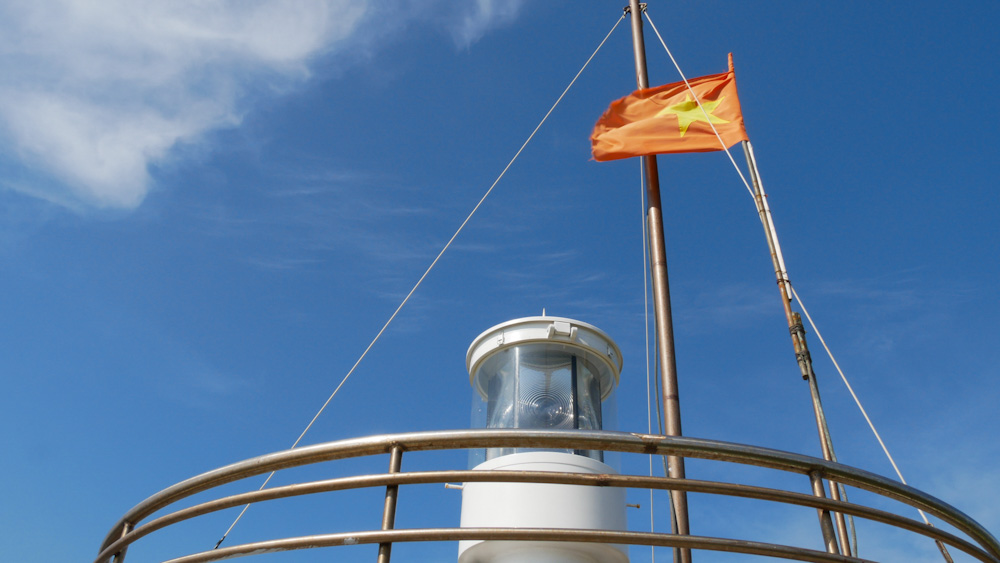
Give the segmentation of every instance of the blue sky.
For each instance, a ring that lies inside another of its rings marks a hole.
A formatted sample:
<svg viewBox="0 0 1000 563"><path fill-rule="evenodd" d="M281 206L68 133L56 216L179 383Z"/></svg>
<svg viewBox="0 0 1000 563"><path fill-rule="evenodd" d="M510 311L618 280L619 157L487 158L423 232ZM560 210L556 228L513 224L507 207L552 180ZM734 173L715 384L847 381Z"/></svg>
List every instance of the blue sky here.
<svg viewBox="0 0 1000 563"><path fill-rule="evenodd" d="M0 5L0 361L4 498L0 515L0 544L11 561L66 561L92 558L106 531L127 509L163 487L217 466L288 447L619 16L622 2L240 2L184 3L49 0ZM997 424L998 210L996 146L996 2L957 5L769 2L650 3L650 13L688 77L720 72L734 52L741 101L792 278L911 483L960 507L996 533L1000 526ZM589 161L589 130L610 101L631 92L635 84L628 28L622 25L306 438L305 444L384 432L468 427L470 397L463 357L479 332L508 319L542 313L577 318L604 329L622 348L625 360L619 399L619 428L646 431L639 163ZM820 455L805 386L798 376L754 205L723 154L660 156L685 434ZM887 475L891 470L810 330L811 348L841 461ZM734 519L725 502L692 497L692 531L820 544L812 513L775 513L768 519ZM227 512L184 530L174 546L152 541L129 552L138 561L210 548L235 516ZM306 533L368 526L367 516L320 503L276 512L281 526L302 520ZM939 561L931 542L911 542L870 526L860 538L863 557ZM227 542L275 537L275 517L255 508ZM647 26L651 84L678 80ZM425 494L443 499L435 518L456 525L458 493L434 489ZM713 465L691 463L688 475L710 478L723 474ZM451 545L425 557L453 558ZM649 521L645 503L632 526Z"/></svg>

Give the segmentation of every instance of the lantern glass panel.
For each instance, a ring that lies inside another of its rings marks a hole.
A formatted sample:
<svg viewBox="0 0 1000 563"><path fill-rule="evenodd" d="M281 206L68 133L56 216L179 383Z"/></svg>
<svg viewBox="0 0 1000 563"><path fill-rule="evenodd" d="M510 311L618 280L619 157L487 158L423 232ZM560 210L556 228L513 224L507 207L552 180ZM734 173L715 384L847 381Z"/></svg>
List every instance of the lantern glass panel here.
<svg viewBox="0 0 1000 563"><path fill-rule="evenodd" d="M485 416L475 425L488 428L548 429L572 429L599 430L603 428L602 400L609 397L615 384L608 369L584 350L572 346L550 343L530 343L511 347L494 354L483 363L474 378L474 387L477 391L478 399L473 399ZM563 451L602 460L601 452L575 450L543 450L528 448L489 448L486 453L486 459L526 451Z"/></svg>

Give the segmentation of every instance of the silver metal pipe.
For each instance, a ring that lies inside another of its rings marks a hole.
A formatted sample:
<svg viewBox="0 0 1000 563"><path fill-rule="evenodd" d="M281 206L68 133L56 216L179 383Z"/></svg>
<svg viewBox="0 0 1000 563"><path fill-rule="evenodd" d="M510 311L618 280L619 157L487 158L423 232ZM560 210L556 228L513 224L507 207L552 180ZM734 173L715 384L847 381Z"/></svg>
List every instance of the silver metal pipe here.
<svg viewBox="0 0 1000 563"><path fill-rule="evenodd" d="M821 443L821 449L824 459L835 462L837 461L832 442L832 438L820 397L820 392L815 374L810 366L808 382L814 412ZM845 516L840 513L834 513L833 516L835 521L841 553L852 554ZM836 500L841 500L841 495L837 482L829 480L831 497ZM801 340L803 347L806 348L804 330L802 328ZM794 318L801 328L801 317L795 312Z"/></svg>
<svg viewBox="0 0 1000 563"><path fill-rule="evenodd" d="M829 553L840 554L839 548L830 513L830 511L825 509L817 509L821 525L821 530L826 548ZM809 476L813 493L818 498L826 498L825 489L820 472L815 470L809 473Z"/></svg>
<svg viewBox="0 0 1000 563"><path fill-rule="evenodd" d="M227 547L169 560L164 563L205 563L244 555L269 553L311 548L396 542L483 540L516 541L563 541L624 544L652 546L677 547L688 550L697 549L765 556L821 563L874 563L870 561L805 549L766 543L741 540L660 534L647 532L628 532L597 530L576 530L541 528L438 528L434 529L414 529L326 534L264 541Z"/></svg>
<svg viewBox="0 0 1000 563"><path fill-rule="evenodd" d="M656 330L656 340L659 357L664 423L664 433L669 436L682 436L680 406L667 263L658 170L656 156L643 156L646 175L647 199L647 222L650 269L652 280ZM642 11L646 8L636 0L629 0L637 85L641 89L649 87L643 33ZM680 491L671 492L672 512L678 534L690 534L686 493ZM668 476L682 480L686 475L683 457L671 456L667 458L668 466ZM691 551L683 549L675 553L675 561L691 563Z"/></svg>
<svg viewBox="0 0 1000 563"><path fill-rule="evenodd" d="M685 479L681 480L651 476L584 474L574 473L519 471L446 470L354 476L288 485L233 495L192 506L160 517L127 534L104 551L109 555L162 528L203 515L252 503L319 493L365 488L453 482L498 482L541 483L623 487L662 490L678 490L768 501L840 512L893 526L923 535L939 542L945 542L981 560L990 561L990 557L981 549L963 539L918 521L880 510L800 493L746 485ZM105 559L99 555L98 561Z"/></svg>
<svg viewBox="0 0 1000 563"><path fill-rule="evenodd" d="M399 488L398 484L388 484L386 488L381 529L384 531L393 529L395 524L395 517L398 493ZM390 456L389 474L398 474L400 471L403 451L401 447L397 445L392 448ZM392 546L391 542L385 542L379 544L377 563L390 563L391 551Z"/></svg>
<svg viewBox="0 0 1000 563"><path fill-rule="evenodd" d="M123 543L120 549L115 552L113 557L114 563L122 563L124 562L128 547L131 542L127 543ZM121 538L124 539L133 531L134 527L132 523L126 523L122 528Z"/></svg>
<svg viewBox="0 0 1000 563"><path fill-rule="evenodd" d="M616 451L652 455L671 455L732 462L781 470L805 475L817 468L829 479L890 498L920 509L956 528L980 545L996 561L1000 561L1000 542L976 521L952 506L924 492L873 473L809 456L753 446L686 437L673 437L605 431L579 430L573 431L506 429L479 429L417 432L401 434L372 436L319 444L263 455L210 471L167 488L136 505L113 527L100 549L104 562L114 553L104 551L119 539L125 522L137 524L164 507L200 492L231 482L276 470L332 460L391 453L393 446L399 445L409 452L494 447L530 447Z"/></svg>

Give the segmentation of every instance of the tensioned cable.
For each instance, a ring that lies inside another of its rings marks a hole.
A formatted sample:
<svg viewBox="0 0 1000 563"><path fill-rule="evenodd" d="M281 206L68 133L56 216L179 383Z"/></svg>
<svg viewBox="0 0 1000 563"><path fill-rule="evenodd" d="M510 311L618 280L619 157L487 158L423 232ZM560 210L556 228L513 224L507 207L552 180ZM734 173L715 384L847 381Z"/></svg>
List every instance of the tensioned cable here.
<svg viewBox="0 0 1000 563"><path fill-rule="evenodd" d="M294 450L329 404L396 317L467 224L482 205L503 177L533 138L612 34L625 17L623 14L579 70L498 176L418 280L334 390L313 417L289 449ZM223 542L249 508L247 503L213 549L217 549ZM263 490L276 472L271 472L258 490Z"/></svg>
<svg viewBox="0 0 1000 563"><path fill-rule="evenodd" d="M722 149L724 150L737 173L740 177L749 194L753 199L754 195L752 188L737 164L729 149L725 144L711 120L710 116L703 106L700 99L695 93L688 80L674 57L665 42L646 10L642 10L659 40L692 96L705 116L707 121L720 143Z"/></svg>
<svg viewBox="0 0 1000 563"><path fill-rule="evenodd" d="M648 234L646 217L645 164L643 159L639 159L640 167L640 183L642 211L643 263L645 342L646 383L647 405L647 431L652 434L652 427L651 423L652 411L651 403L655 404L658 435L663 433L663 422L659 396L659 361L651 362L649 334L650 334L648 272L646 268L648 256ZM655 532L654 509L654 492L651 488L649 492L650 502L650 530ZM664 476L669 475L666 455L660 455ZM671 523L672 533L677 533L675 520L673 516L673 504L672 499L669 504L671 511ZM653 477L653 455L649 455L649 475ZM651 546L651 563L655 563L655 546ZM652 381L650 375L650 363L654 366ZM653 357L658 357L658 346L653 352Z"/></svg>
<svg viewBox="0 0 1000 563"><path fill-rule="evenodd" d="M640 172L639 179L641 214L642 249L644 312L645 364L646 380L647 433L652 434L652 410L651 403L652 399L650 373L650 349L649 334L650 328L648 298L648 278L647 263L648 251L647 243L646 215L645 164L643 159L638 159ZM649 493L650 527L650 533L655 532L654 507L654 491L650 488ZM651 453L648 457L649 467L649 476L653 477L653 457ZM650 546L651 552L651 563L655 563L655 546Z"/></svg>
<svg viewBox="0 0 1000 563"><path fill-rule="evenodd" d="M810 325L820 341L841 378L887 457L901 483L908 484L902 474L881 437L846 377L808 312L804 304L792 286L789 284L793 295L798 302ZM946 546L939 540L934 540L946 563L952 563L953 560ZM917 510L925 524L933 527L926 514L919 507ZM857 541L855 536L854 540L856 545ZM852 532L853 530L853 518L852 520ZM842 486L841 491L845 492Z"/></svg>
<svg viewBox="0 0 1000 563"><path fill-rule="evenodd" d="M792 292L817 337L823 346L841 378L877 440L888 459L901 483L907 484L905 479L876 428L845 375L808 312L804 304L792 286ZM917 510L926 524L931 524L923 511L919 509Z"/></svg>

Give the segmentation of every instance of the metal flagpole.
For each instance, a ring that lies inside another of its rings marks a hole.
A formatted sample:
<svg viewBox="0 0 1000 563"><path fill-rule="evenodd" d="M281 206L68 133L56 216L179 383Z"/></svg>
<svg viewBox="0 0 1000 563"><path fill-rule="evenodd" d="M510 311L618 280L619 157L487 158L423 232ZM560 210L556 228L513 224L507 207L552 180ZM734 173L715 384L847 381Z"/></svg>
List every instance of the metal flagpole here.
<svg viewBox="0 0 1000 563"><path fill-rule="evenodd" d="M764 190L759 175L751 144L747 141L743 141L743 146L754 189L754 198L766 236L771 255L796 357L802 376L808 383L819 434L822 454L825 460L836 462L832 440L821 401L818 386L805 336L805 331L799 314L791 309L791 295L790 283ZM852 555L845 517L842 513L834 513L841 554ZM842 498L837 483L830 481L832 498L838 501Z"/></svg>
<svg viewBox="0 0 1000 563"><path fill-rule="evenodd" d="M670 436L682 436L673 330L658 171L656 156L644 156L646 176L647 198L647 222L656 329L656 341L661 371L661 389L665 423L664 434ZM637 81L639 89L648 88L648 76L645 55L641 14L645 7L636 0L629 0ZM677 534L689 535L688 509L686 493L682 491L671 491L672 512ZM669 477L680 479L685 479L684 458L675 456L667 456ZM675 551L675 561L691 563L691 549L678 547Z"/></svg>

